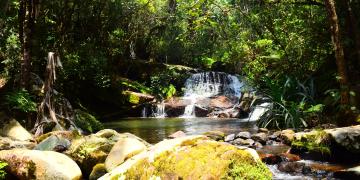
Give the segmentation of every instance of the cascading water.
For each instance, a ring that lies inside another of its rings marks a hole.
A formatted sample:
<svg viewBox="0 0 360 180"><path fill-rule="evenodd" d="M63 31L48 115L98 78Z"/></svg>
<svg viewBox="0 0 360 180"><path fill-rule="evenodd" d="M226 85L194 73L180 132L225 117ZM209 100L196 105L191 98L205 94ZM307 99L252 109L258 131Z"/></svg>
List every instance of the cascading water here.
<svg viewBox="0 0 360 180"><path fill-rule="evenodd" d="M156 106L153 113L153 116L157 118L162 118L166 117L165 106L165 104L163 100L161 103L156 104Z"/></svg>
<svg viewBox="0 0 360 180"><path fill-rule="evenodd" d="M197 101L201 99L221 95L234 97L239 98L241 95L241 89L243 85L236 76L231 75L221 72L204 72L200 73L193 74L190 78L188 78L185 83L185 90L183 99L191 101L191 103L185 107L184 115L180 117L195 117L195 106Z"/></svg>

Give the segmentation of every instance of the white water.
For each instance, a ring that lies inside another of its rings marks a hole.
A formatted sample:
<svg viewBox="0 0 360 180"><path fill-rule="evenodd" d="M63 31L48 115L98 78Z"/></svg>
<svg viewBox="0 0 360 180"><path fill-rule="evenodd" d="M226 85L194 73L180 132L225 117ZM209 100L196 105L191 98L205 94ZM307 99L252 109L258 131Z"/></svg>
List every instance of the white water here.
<svg viewBox="0 0 360 180"><path fill-rule="evenodd" d="M147 117L147 108L144 106L142 110L142 114L141 112L143 118Z"/></svg>
<svg viewBox="0 0 360 180"><path fill-rule="evenodd" d="M231 96L235 97L240 98L241 94L241 89L243 85L236 76L231 75L221 72L204 72L202 73L198 73L194 74L186 80L185 85L185 90L183 99L188 99L191 103L185 107L184 114L180 117L186 118L195 117L195 108L197 100L211 97L219 95Z"/></svg>
<svg viewBox="0 0 360 180"><path fill-rule="evenodd" d="M265 102L263 103L262 103L258 105L256 105L252 111L249 116L249 121L255 121L259 120L261 116L265 114L270 108L271 110L272 104L273 103Z"/></svg>
<svg viewBox="0 0 360 180"><path fill-rule="evenodd" d="M165 110L165 104L163 100L162 102L157 104L155 108L155 110L153 114L154 117L159 118L165 118L167 116Z"/></svg>

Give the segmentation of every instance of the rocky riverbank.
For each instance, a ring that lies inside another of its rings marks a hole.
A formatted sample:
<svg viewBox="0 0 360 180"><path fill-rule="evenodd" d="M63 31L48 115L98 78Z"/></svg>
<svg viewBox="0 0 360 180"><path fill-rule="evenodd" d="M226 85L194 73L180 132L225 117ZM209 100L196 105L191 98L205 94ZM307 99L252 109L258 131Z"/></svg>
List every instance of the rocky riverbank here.
<svg viewBox="0 0 360 180"><path fill-rule="evenodd" d="M6 129L22 129L13 136L13 132L2 129L0 140L0 161L7 163L5 170L7 179L99 179L128 178L143 179L155 178L168 179L213 179L242 177L246 179L271 179L272 174L262 161L254 149L243 147L237 147L225 142L215 141L204 135L178 137L171 139L166 139L154 145L149 144L140 138L128 133L118 133L110 128L85 136L80 134L76 131L54 131L35 138L17 123L8 124Z"/></svg>

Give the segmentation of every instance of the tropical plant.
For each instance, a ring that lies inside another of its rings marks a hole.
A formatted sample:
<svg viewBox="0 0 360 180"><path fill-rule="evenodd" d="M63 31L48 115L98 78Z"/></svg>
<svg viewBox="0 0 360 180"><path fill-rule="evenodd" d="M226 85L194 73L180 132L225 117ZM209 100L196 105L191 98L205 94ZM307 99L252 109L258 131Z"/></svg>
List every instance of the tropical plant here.
<svg viewBox="0 0 360 180"><path fill-rule="evenodd" d="M306 118L315 114L318 115L323 109L324 105L320 104L316 104L314 100L315 92L314 86L312 77L304 82L301 82L295 78L287 77L284 82L281 86L275 83L268 78L263 78L265 84L266 84L267 89L263 92L267 98L268 97L273 105L271 109L260 118L259 125L265 127L269 126L281 128L286 128L290 127L294 128L301 127L307 127L308 123Z"/></svg>
<svg viewBox="0 0 360 180"><path fill-rule="evenodd" d="M37 105L33 100L33 96L30 95L27 90L21 89L19 90L13 91L6 95L6 103L9 107L11 109L16 109L26 113L31 112L35 112L37 109Z"/></svg>

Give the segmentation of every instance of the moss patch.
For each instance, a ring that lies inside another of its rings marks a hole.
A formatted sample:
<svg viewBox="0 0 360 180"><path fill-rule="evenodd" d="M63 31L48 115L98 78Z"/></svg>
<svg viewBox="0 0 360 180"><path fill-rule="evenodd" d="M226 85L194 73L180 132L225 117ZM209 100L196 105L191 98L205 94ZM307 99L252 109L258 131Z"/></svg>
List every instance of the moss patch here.
<svg viewBox="0 0 360 180"><path fill-rule="evenodd" d="M316 132L309 134L305 135L298 140L293 141L291 145L294 148L299 149L304 151L315 152L320 153L325 155L329 155L331 154L330 147L330 137L325 131L321 130L317 130Z"/></svg>
<svg viewBox="0 0 360 180"><path fill-rule="evenodd" d="M159 177L162 179L271 179L271 173L263 163L254 160L250 153L227 144L210 141L200 141L194 142L187 142L186 145L181 146L172 151L168 151L163 153L156 158L153 163L145 159L139 162L126 172L126 178L131 179L149 179L153 177Z"/></svg>
<svg viewBox="0 0 360 180"><path fill-rule="evenodd" d="M76 109L75 112L75 121L74 121L76 125L77 126L83 130L84 130L88 132L93 133L98 131L104 128L101 122L98 121L95 117L88 113L78 109Z"/></svg>

